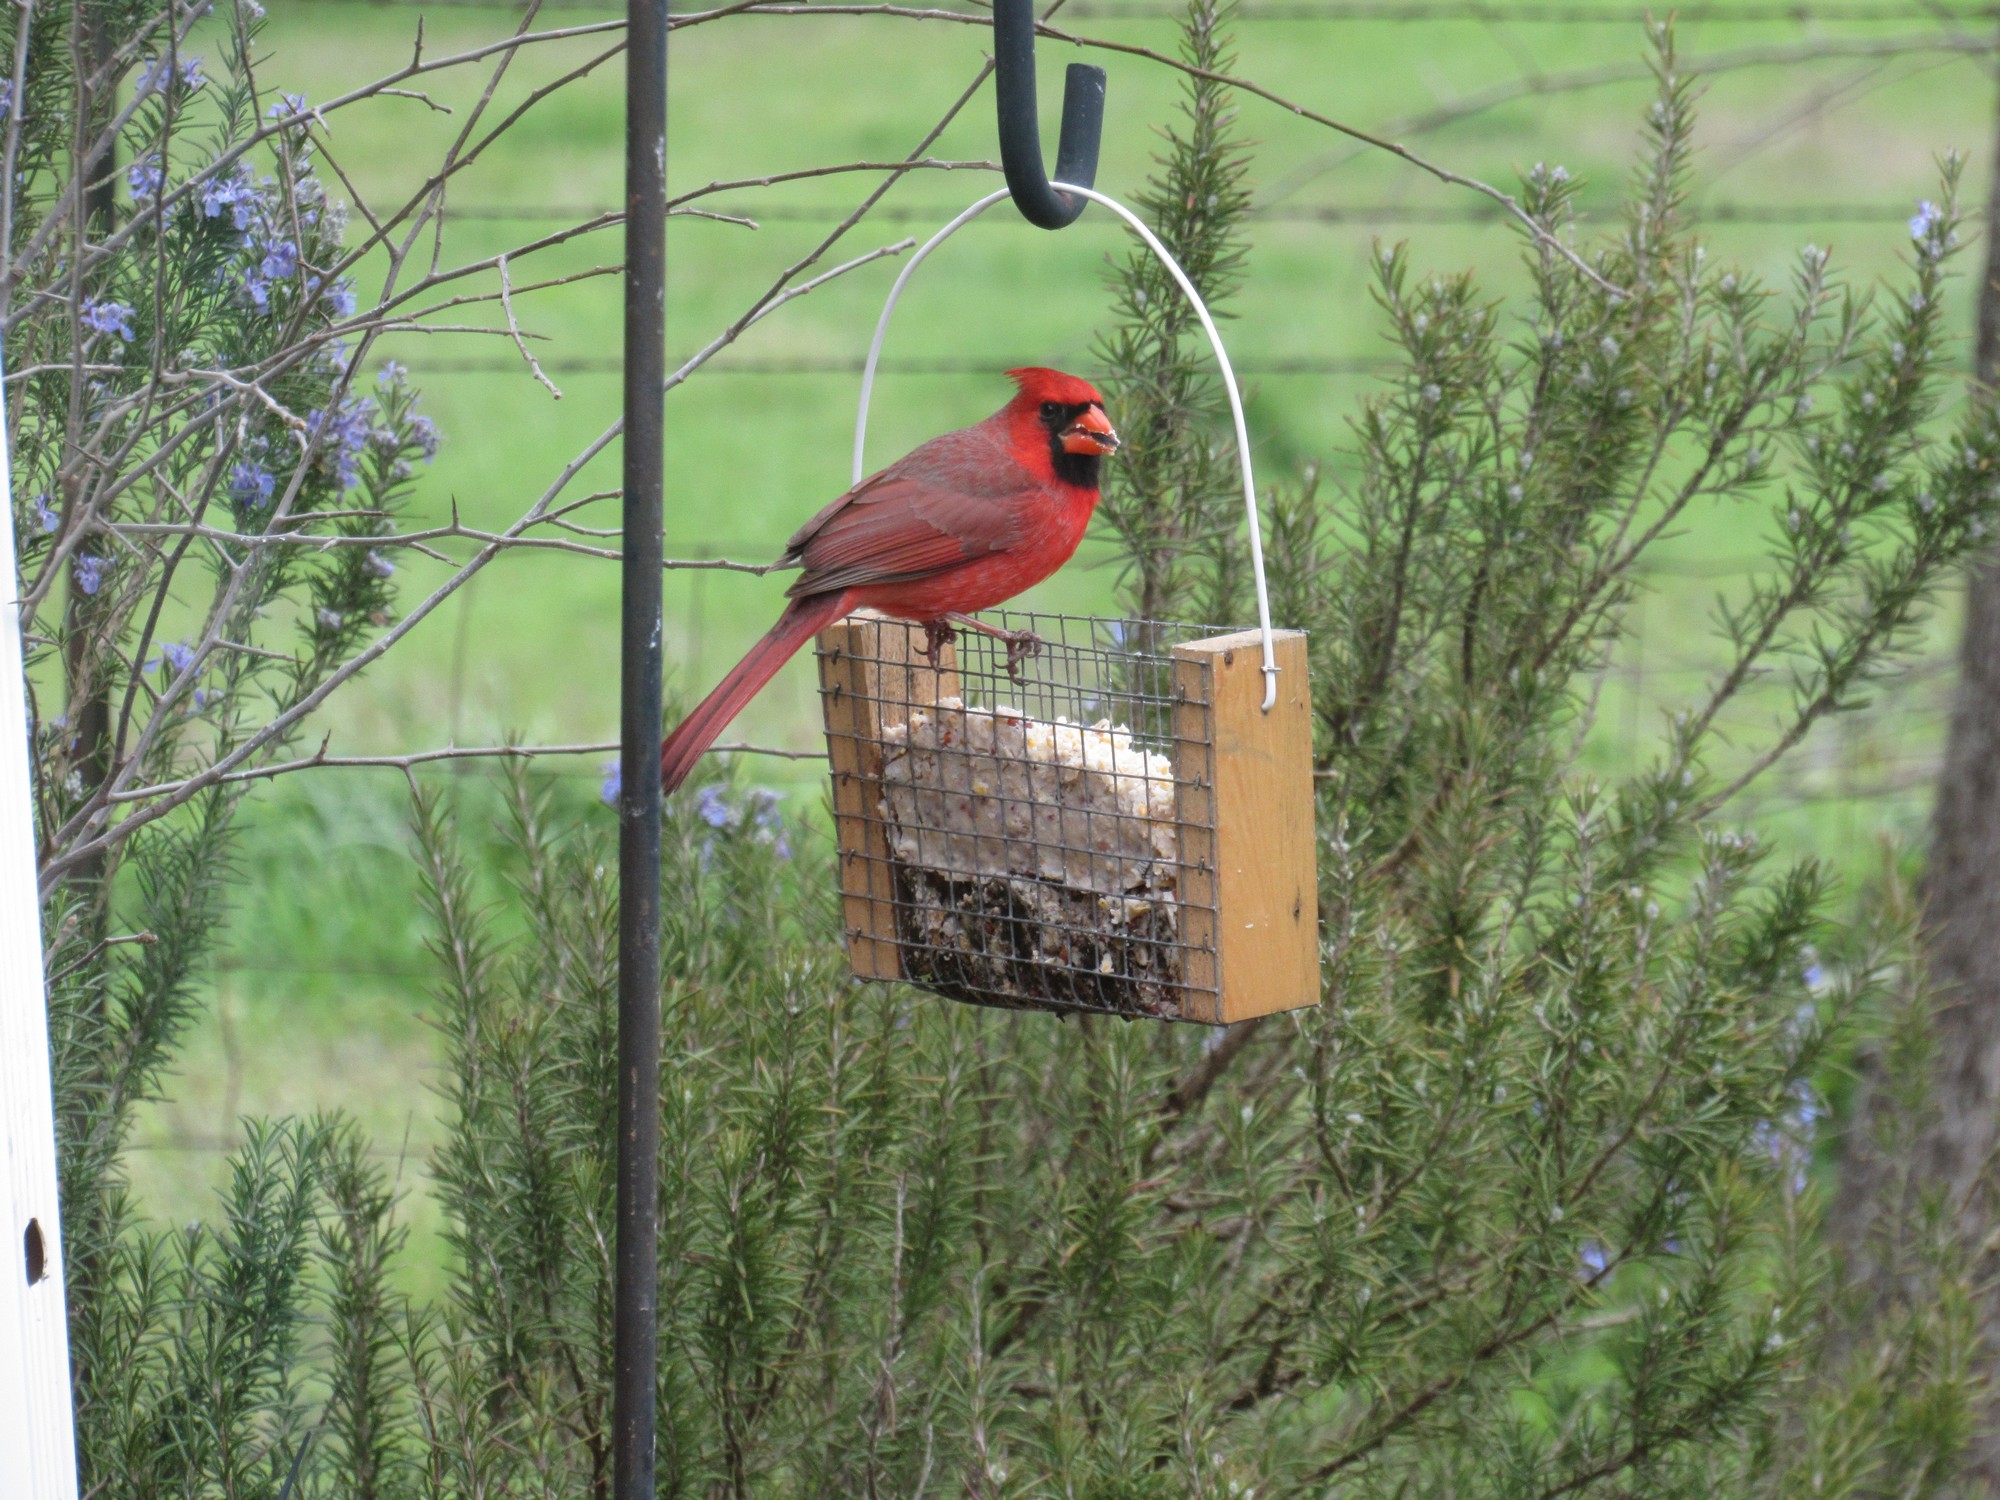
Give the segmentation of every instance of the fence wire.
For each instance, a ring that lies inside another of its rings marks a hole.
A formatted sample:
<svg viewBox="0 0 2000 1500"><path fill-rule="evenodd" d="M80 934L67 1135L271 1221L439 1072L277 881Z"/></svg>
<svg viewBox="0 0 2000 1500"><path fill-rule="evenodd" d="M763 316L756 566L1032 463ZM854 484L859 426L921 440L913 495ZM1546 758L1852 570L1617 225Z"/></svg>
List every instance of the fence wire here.
<svg viewBox="0 0 2000 1500"><path fill-rule="evenodd" d="M1634 26L1660 14L1652 6L1609 4L1539 4L1500 0L1485 5L1475 0L1324 0L1252 0L1237 7L1236 18L1248 22L1315 22L1335 24L1432 24L1454 22L1548 26ZM1923 22L1943 26L1989 24L2000 18L2000 6L1947 7L1916 0L1859 0L1855 3L1756 3L1752 0L1727 0L1723 3L1679 5L1672 10L1679 23L1820 25ZM1185 13L1180 6L1146 0L1070 0L1061 13L1067 19L1175 20ZM311 0L311 3L416 10L465 9L521 12L523 0ZM622 12L621 0L542 0L541 10ZM703 14L715 7L689 0L669 6L669 15ZM944 7L976 12L977 6Z"/></svg>
<svg viewBox="0 0 2000 1500"><path fill-rule="evenodd" d="M1501 205L1484 202L1430 205L1381 202L1353 204L1276 204L1252 208L1247 217L1251 222L1314 225L1436 225L1459 226L1510 225L1514 222ZM1702 205L1698 211L1704 222L1755 225L1814 225L1824 223L1891 223L1909 218L1910 204L1860 201L1806 202L1797 203L1735 202ZM591 222L618 214L616 207L545 204L477 203L451 206L443 215L448 222L485 222L571 224ZM844 221L852 211L851 205L765 205L750 201L712 205L719 212L742 213L761 222L830 226ZM871 222L936 226L963 211L964 203L931 205L880 204L868 213ZM975 221L974 228L1008 225L1004 215ZM1581 218L1589 221L1589 203L1578 202Z"/></svg>
<svg viewBox="0 0 2000 1500"><path fill-rule="evenodd" d="M1873 710L1833 719L1744 796L1743 816L1821 815L1832 805L1847 809L1854 830L1893 817L1914 827L1939 764L1952 677L1949 657L1937 652L1879 691ZM1471 24L1491 28L1633 28L1662 12L1651 4L1457 0L1246 0L1234 17L1247 25L1308 24L1342 27ZM1712 664L1689 648L1690 630L1642 595L1628 620L1628 634L1606 684L1620 699L1606 702L1595 764L1621 772L1638 771L1655 742L1656 700L1678 683L1697 681ZM1673 7L1680 25L1784 25L1815 36L1824 27L1904 24L1990 37L2000 25L2000 5L1942 5L1923 0L1861 0L1791 3L1786 0L1719 0ZM1505 210L1485 201L1428 205L1365 201L1268 204L1252 210L1253 222L1327 229L1398 225L1481 226L1502 224ZM237 953L215 965L223 980L271 992L290 979L420 994L436 976L426 967L347 962L334 955L313 964ZM1708 203L1699 210L1709 223L1754 226L1893 224L1910 213L1909 203L1837 197ZM580 224L614 210L608 205L477 202L450 205L446 217L458 223ZM768 378L850 375L860 371L860 357L730 358L707 366L709 374ZM1390 361L1360 357L1278 358L1244 351L1236 364L1251 375L1367 377ZM1652 560L1643 571L1655 581L1702 579L1725 585L1769 566L1760 556ZM851 206L718 200L703 205L769 222L824 226L844 221ZM219 1155L238 1147L225 1107L220 1129L168 1128L134 1143L134 1150ZM1068 0L1063 20L1170 21L1183 9L1167 0ZM522 13L522 0L312 0L322 6ZM1000 360L904 359L885 362L884 372L912 376L988 374ZM520 375L519 358L424 359L425 375ZM878 204L868 217L885 225L935 224L957 211L955 205ZM617 361L588 355L540 359L553 374L613 375ZM567 759L543 764L544 774L593 783L604 774L597 764ZM615 14L622 0L543 0L542 10ZM682 636L699 637L704 574L696 573ZM372 1148L379 1157L402 1159L419 1140ZM758 545L713 545L716 556L757 556ZM226 1034L231 1073L226 1099L241 1092L236 1060ZM674 15L711 9L699 0L676 0ZM231 1003L226 988L219 1006L227 1034ZM466 762L450 770L484 774ZM801 729L817 740L817 724Z"/></svg>

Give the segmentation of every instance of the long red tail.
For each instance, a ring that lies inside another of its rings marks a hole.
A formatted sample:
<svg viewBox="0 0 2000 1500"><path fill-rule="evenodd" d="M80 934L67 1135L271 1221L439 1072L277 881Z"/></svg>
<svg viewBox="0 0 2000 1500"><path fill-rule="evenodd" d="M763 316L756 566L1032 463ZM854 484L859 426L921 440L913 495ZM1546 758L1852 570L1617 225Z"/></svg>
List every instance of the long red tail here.
<svg viewBox="0 0 2000 1500"><path fill-rule="evenodd" d="M808 639L851 610L846 590L795 598L768 632L664 741L660 752L663 793L674 793L701 757L746 704Z"/></svg>

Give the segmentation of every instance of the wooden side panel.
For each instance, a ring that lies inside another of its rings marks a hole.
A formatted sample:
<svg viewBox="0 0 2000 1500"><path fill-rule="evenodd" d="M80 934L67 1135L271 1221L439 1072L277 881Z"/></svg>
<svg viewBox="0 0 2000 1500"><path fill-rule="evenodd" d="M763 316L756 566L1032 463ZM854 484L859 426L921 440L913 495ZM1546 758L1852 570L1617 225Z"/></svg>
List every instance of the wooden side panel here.
<svg viewBox="0 0 2000 1500"><path fill-rule="evenodd" d="M1220 1013L1187 1018L1227 1023L1319 1003L1319 953L1311 714L1306 643L1301 631L1273 632L1278 675L1277 701L1267 715L1261 708L1264 688L1260 633L1247 630L1175 648L1177 684L1185 673L1197 673L1205 685L1207 755L1212 777L1213 829L1201 830L1182 818L1183 860L1196 864L1203 855L1214 872L1214 916L1188 908L1185 941L1194 942L1202 926L1212 921L1220 982ZM1196 753L1179 720L1193 706L1177 710L1177 771L1183 749Z"/></svg>
<svg viewBox="0 0 2000 1500"><path fill-rule="evenodd" d="M925 659L922 629L865 611L830 627L819 635L821 687L832 778L843 917L852 973L863 979L893 980L903 978L896 936L893 880L881 811L882 733L885 727L903 722L911 705L927 705L959 692L953 647L944 646L935 672Z"/></svg>

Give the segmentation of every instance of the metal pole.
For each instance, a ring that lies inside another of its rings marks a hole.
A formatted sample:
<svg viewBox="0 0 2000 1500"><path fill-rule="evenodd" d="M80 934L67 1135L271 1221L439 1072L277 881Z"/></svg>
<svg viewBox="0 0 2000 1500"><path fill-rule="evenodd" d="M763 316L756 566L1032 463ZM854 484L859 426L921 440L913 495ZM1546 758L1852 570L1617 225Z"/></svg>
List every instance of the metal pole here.
<svg viewBox="0 0 2000 1500"><path fill-rule="evenodd" d="M613 1423L613 1493L617 1500L654 1500L657 1339L657 1248L660 1014L659 956L661 784L658 765L662 718L662 534L665 230L665 134L667 13L665 0L628 0L624 325L623 514L621 700L619 1054Z"/></svg>

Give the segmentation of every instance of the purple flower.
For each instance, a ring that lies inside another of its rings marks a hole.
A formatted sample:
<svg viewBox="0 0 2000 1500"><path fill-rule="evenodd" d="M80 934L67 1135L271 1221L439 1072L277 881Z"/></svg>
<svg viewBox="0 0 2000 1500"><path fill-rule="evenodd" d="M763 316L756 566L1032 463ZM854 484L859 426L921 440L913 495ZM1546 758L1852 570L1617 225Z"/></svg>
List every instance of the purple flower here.
<svg viewBox="0 0 2000 1500"><path fill-rule="evenodd" d="M1909 221L1908 226L1911 237L1915 240L1921 241L1927 239L1941 220L1942 216L1938 208L1928 200L1921 200L1916 213Z"/></svg>
<svg viewBox="0 0 2000 1500"><path fill-rule="evenodd" d="M326 290L320 301L330 317L336 319L351 317L355 310L356 300L351 279L343 278ZM316 276L310 276L306 279L304 290L307 298L311 299L321 294L322 280Z"/></svg>
<svg viewBox="0 0 2000 1500"><path fill-rule="evenodd" d="M83 305L79 319L87 329L100 334L115 334L124 342L130 343L134 336L130 324L133 308L122 303L105 301L98 298L88 298Z"/></svg>
<svg viewBox="0 0 2000 1500"><path fill-rule="evenodd" d="M1780 1120L1761 1120L1753 1125L1751 1135L1752 1144L1768 1155L1775 1165L1787 1171L1792 1192L1797 1195L1806 1189L1811 1155L1811 1142L1820 1112L1818 1099L1808 1082L1799 1079L1790 1090L1795 1107Z"/></svg>
<svg viewBox="0 0 2000 1500"><path fill-rule="evenodd" d="M203 184L200 196L203 217L219 218L225 209L229 211L233 227L239 231L247 230L251 222L256 200L256 192L244 163L237 162L228 176L217 176Z"/></svg>
<svg viewBox="0 0 2000 1500"><path fill-rule="evenodd" d="M782 799L776 791L766 788L752 790L749 796L750 823L758 834L771 844L780 857L789 858L791 853L782 814Z"/></svg>
<svg viewBox="0 0 2000 1500"><path fill-rule="evenodd" d="M137 201L145 201L155 196L163 185L164 175L158 155L149 155L134 162L127 170L127 179L133 198Z"/></svg>
<svg viewBox="0 0 2000 1500"><path fill-rule="evenodd" d="M333 338L319 348L315 357L315 362L318 369L329 376L337 378L351 373L349 368L351 356L347 341L339 338Z"/></svg>
<svg viewBox="0 0 2000 1500"><path fill-rule="evenodd" d="M12 111L14 100L14 88L11 80L0 81L0 120L4 120Z"/></svg>
<svg viewBox="0 0 2000 1500"><path fill-rule="evenodd" d="M37 520L43 532L52 534L60 524L60 516L49 506L47 493L34 495L33 503Z"/></svg>
<svg viewBox="0 0 2000 1500"><path fill-rule="evenodd" d="M135 93L140 96L156 91L166 93L176 81L183 90L190 92L200 89L207 81L201 70L201 57L193 56L182 61L177 72L169 58L160 57L149 60L141 69L135 83Z"/></svg>
<svg viewBox="0 0 2000 1500"><path fill-rule="evenodd" d="M391 385L399 383L407 377L407 368L398 361L392 359L385 362L376 377L378 385Z"/></svg>
<svg viewBox="0 0 2000 1500"><path fill-rule="evenodd" d="M375 549L369 549L365 554L363 562L363 571L373 577L386 580L395 573L395 564Z"/></svg>
<svg viewBox="0 0 2000 1500"><path fill-rule="evenodd" d="M302 93L293 93L281 92L277 102L273 103L267 111L267 117L276 120L285 120L306 115L309 111L306 96Z"/></svg>
<svg viewBox="0 0 2000 1500"><path fill-rule="evenodd" d="M264 246L260 269L263 276L275 280L288 279L296 273L298 265L298 246L291 240L274 240Z"/></svg>
<svg viewBox="0 0 2000 1500"><path fill-rule="evenodd" d="M439 434L434 422L426 416L418 415L411 419L409 430L412 439L426 462L434 460L439 446Z"/></svg>
<svg viewBox="0 0 2000 1500"><path fill-rule="evenodd" d="M609 806L617 806L622 794L622 772L621 761L611 760L602 763L602 780L600 790L600 801Z"/></svg>
<svg viewBox="0 0 2000 1500"><path fill-rule="evenodd" d="M1604 1274L1609 1264L1609 1256L1603 1245L1594 1239L1585 1241L1579 1252L1579 1257L1590 1279L1596 1279Z"/></svg>
<svg viewBox="0 0 2000 1500"><path fill-rule="evenodd" d="M372 434L368 403L358 398L350 398L330 415L325 409L316 409L308 414L307 429L309 437L320 439L319 457L322 463L330 467L339 488L345 491L358 481L360 457Z"/></svg>
<svg viewBox="0 0 2000 1500"><path fill-rule="evenodd" d="M339 630L344 626L344 615L340 612L327 607L320 607L316 613L316 620L319 626L330 633Z"/></svg>
<svg viewBox="0 0 2000 1500"><path fill-rule="evenodd" d="M76 558L74 566L74 579L77 586L85 595L94 596L100 588L108 566L104 558L90 554L81 554Z"/></svg>
<svg viewBox="0 0 2000 1500"><path fill-rule="evenodd" d="M1794 1083L1791 1093L1795 1103L1793 1118L1798 1129L1803 1136L1810 1138L1813 1134L1821 1112L1819 1100L1810 1083L1802 1079Z"/></svg>
<svg viewBox="0 0 2000 1500"><path fill-rule="evenodd" d="M748 834L771 848L782 858L791 858L791 851L782 816L782 797L770 789L755 789L739 802L733 802L727 789L721 785L711 784L701 789L696 798L696 813L710 829L726 834ZM715 840L711 837L703 852L704 869Z"/></svg>
<svg viewBox="0 0 2000 1500"><path fill-rule="evenodd" d="M257 311L264 312L269 310L269 283L255 271L246 271L242 280L242 290L250 303Z"/></svg>
<svg viewBox="0 0 2000 1500"><path fill-rule="evenodd" d="M246 459L234 465L229 473L227 488L231 499L242 509L259 509L270 502L274 494L275 482L273 474L261 464Z"/></svg>
<svg viewBox="0 0 2000 1500"><path fill-rule="evenodd" d="M729 807L726 794L721 787L711 784L702 788L697 796L696 808L698 816L713 829L721 829L730 826L734 817L733 810Z"/></svg>
<svg viewBox="0 0 2000 1500"><path fill-rule="evenodd" d="M161 656L154 658L146 664L148 670L165 668L172 675L178 675L186 670L194 660L195 653L191 647L181 642L172 642L163 646Z"/></svg>

